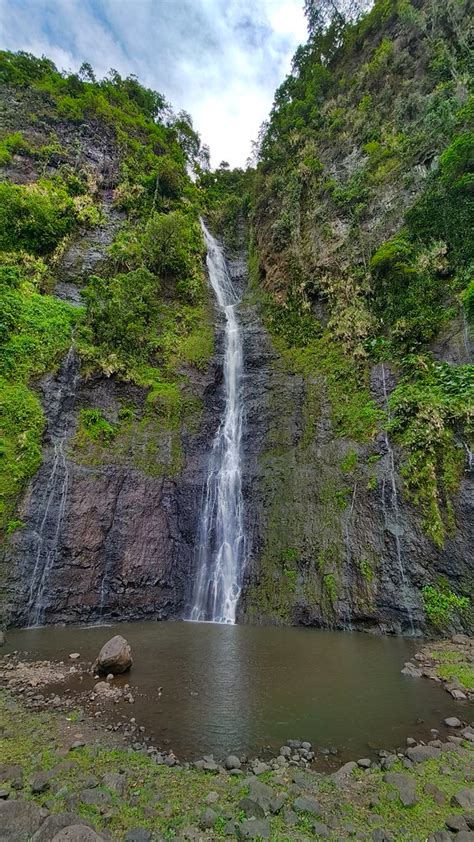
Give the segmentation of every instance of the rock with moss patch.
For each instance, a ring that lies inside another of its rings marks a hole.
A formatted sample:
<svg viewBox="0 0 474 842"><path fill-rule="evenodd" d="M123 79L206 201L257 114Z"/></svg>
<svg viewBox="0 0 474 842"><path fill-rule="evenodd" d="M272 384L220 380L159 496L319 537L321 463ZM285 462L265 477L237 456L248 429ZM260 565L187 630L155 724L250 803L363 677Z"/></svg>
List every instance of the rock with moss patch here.
<svg viewBox="0 0 474 842"><path fill-rule="evenodd" d="M112 674L121 674L130 670L133 662L130 644L122 635L114 635L102 648L92 668L93 673L97 671L101 674L105 675Z"/></svg>

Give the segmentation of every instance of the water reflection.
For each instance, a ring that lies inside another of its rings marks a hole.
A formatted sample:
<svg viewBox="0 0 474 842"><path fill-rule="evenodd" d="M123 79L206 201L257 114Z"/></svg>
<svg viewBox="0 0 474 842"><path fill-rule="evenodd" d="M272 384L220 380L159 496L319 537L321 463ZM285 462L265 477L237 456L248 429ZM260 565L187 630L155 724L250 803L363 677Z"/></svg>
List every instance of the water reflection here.
<svg viewBox="0 0 474 842"><path fill-rule="evenodd" d="M144 623L90 628L47 628L9 632L9 649L26 649L39 656L66 658L69 652L80 651L83 657L92 660L103 642L117 632L129 639L135 656L131 676L122 678L136 687L133 714L162 745L171 745L180 757L192 757L212 752L220 758L231 750L254 754L267 746L276 749L291 737L305 738L320 746L336 745L344 756L365 755L369 743L374 747L395 747L404 743L406 735L427 736L430 727L439 727L443 718L453 713L453 701L431 681L412 679L399 673L404 661L416 650L414 641L397 638L378 638L367 635L292 628L277 628L185 623ZM126 705L117 711L130 717L130 708ZM461 715L472 719L472 706ZM425 722L420 727L415 724L420 717Z"/></svg>

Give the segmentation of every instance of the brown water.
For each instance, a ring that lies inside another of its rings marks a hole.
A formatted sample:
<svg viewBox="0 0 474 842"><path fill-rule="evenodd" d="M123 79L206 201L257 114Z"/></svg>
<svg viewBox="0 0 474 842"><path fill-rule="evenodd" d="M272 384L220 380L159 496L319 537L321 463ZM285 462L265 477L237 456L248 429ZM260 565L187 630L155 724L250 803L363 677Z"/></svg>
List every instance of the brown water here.
<svg viewBox="0 0 474 842"><path fill-rule="evenodd" d="M185 623L153 623L149 622L101 627L50 627L9 632L7 650L27 650L31 657L66 659L70 652L78 651L84 659L93 660L103 643L114 634L124 634L133 648L134 664L131 674L117 681L131 683L136 704L114 706L117 715L135 716L138 724L144 725L159 746L171 746L180 758L193 758L212 751L219 759L230 751L245 752L254 756L268 747L275 750L289 738L304 738L319 747L337 746L343 758L364 756L378 748L394 748L405 743L406 736L427 737L431 727L439 728L443 718L462 709L434 682L400 675L403 664L416 650L417 643L406 639L374 637L362 634L305 629ZM92 676L80 684L82 690L93 686ZM472 706L460 715L472 719Z"/></svg>

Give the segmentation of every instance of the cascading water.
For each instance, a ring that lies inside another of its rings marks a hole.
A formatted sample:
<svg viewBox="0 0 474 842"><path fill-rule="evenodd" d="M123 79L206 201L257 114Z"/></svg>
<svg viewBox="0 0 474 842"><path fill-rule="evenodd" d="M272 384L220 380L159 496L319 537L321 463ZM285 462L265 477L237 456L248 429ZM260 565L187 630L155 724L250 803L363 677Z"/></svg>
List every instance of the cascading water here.
<svg viewBox="0 0 474 842"><path fill-rule="evenodd" d="M34 566L30 584L26 617L28 626L37 626L43 621L45 612L47 591L50 574L56 560L68 495L69 475L67 456L68 420L70 411L74 404L76 390L79 374L79 362L73 342L57 376L59 387L55 396L56 406L55 416L52 420L49 432L52 445L52 458L50 471L43 500L38 503L39 518L36 530L37 546Z"/></svg>
<svg viewBox="0 0 474 842"><path fill-rule="evenodd" d="M391 493L391 498L390 503L394 518L394 525L393 532L395 539L396 552L403 598L411 631L414 635L414 627L412 615L407 598L407 583L403 561L400 534L400 517L397 488L395 477L395 466L394 455L387 432L385 430L384 435L385 444L389 458L389 466ZM386 374L383 362L381 366L382 374L382 382L385 407L389 417L389 410L388 397L386 383ZM387 511L385 499L386 490L385 479L382 484L382 506L386 525L388 524Z"/></svg>
<svg viewBox="0 0 474 842"><path fill-rule="evenodd" d="M197 573L191 601L190 620L234 624L241 590L244 557L243 504L241 484L242 383L243 361L241 328L236 312L240 299L229 274L222 248L201 222L207 248L207 265L210 282L216 297L218 306L224 317L224 354L223 373L225 404L223 418L214 437L200 519Z"/></svg>

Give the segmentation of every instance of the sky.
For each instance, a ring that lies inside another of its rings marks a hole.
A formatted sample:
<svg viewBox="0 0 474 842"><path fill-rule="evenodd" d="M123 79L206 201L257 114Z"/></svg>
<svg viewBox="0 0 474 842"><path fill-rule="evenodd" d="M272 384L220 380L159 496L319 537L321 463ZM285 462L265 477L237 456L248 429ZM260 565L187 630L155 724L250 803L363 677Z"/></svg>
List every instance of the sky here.
<svg viewBox="0 0 474 842"><path fill-rule="evenodd" d="M275 90L289 71L293 54L297 46L306 40L306 27L303 12L303 0L0 0L0 48L26 51L51 58L60 70L77 70L83 61L89 61L100 78L113 66L121 75L136 74L142 83L164 94L176 111L183 109L191 114L194 126L211 149L211 161L214 168L224 159L234 166L244 165L260 126L270 111Z"/></svg>

